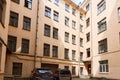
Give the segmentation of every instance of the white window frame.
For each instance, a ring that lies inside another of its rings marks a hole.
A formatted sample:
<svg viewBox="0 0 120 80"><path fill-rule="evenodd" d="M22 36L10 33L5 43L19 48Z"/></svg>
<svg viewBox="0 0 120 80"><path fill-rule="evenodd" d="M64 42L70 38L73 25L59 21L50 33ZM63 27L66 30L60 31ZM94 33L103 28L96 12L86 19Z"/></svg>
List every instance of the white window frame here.
<svg viewBox="0 0 120 80"><path fill-rule="evenodd" d="M99 61L99 72L102 73L108 73L109 71L108 60L102 60L104 61Z"/></svg>
<svg viewBox="0 0 120 80"><path fill-rule="evenodd" d="M51 9L49 7L45 7L45 16L49 17L50 19L51 15Z"/></svg>
<svg viewBox="0 0 120 80"><path fill-rule="evenodd" d="M104 11L106 7L106 0L102 0L97 6L97 12L98 14Z"/></svg>
<svg viewBox="0 0 120 80"><path fill-rule="evenodd" d="M120 6L118 9L118 20L120 23Z"/></svg>
<svg viewBox="0 0 120 80"><path fill-rule="evenodd" d="M99 23L98 21L98 33L105 31L107 26L106 18L102 19Z"/></svg>
<svg viewBox="0 0 120 80"><path fill-rule="evenodd" d="M69 5L67 4L65 4L65 10L69 12Z"/></svg>
<svg viewBox="0 0 120 80"><path fill-rule="evenodd" d="M59 17L59 13L55 11L54 12L53 16L54 15L53 17L55 21L58 21Z"/></svg>

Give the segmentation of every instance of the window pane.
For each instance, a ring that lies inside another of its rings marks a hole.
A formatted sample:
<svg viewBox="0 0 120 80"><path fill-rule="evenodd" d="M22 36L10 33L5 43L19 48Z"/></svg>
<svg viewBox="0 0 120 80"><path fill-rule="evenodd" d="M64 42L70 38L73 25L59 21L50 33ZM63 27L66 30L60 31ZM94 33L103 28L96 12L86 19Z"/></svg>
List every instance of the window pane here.
<svg viewBox="0 0 120 80"><path fill-rule="evenodd" d="M22 63L13 63L12 74L15 75L22 75Z"/></svg>
<svg viewBox="0 0 120 80"><path fill-rule="evenodd" d="M45 7L45 16L50 17L51 17L51 9L47 7Z"/></svg>
<svg viewBox="0 0 120 80"><path fill-rule="evenodd" d="M53 38L58 39L58 29L54 28L53 29Z"/></svg>
<svg viewBox="0 0 120 80"><path fill-rule="evenodd" d="M10 51L15 52L16 50L16 46L17 38L13 36L8 36L8 47Z"/></svg>
<svg viewBox="0 0 120 80"><path fill-rule="evenodd" d="M43 55L46 56L50 56L50 45L48 44L44 44L44 51Z"/></svg>
<svg viewBox="0 0 120 80"><path fill-rule="evenodd" d="M106 5L106 1L104 0L102 0L97 6L97 12L100 13L105 9Z"/></svg>
<svg viewBox="0 0 120 80"><path fill-rule="evenodd" d="M118 19L120 23L120 8L118 8Z"/></svg>
<svg viewBox="0 0 120 80"><path fill-rule="evenodd" d="M0 23L2 20L2 16L3 8L3 4L4 4L2 0L0 0Z"/></svg>
<svg viewBox="0 0 120 80"><path fill-rule="evenodd" d="M53 46L53 57L58 57L58 47L57 46Z"/></svg>
<svg viewBox="0 0 120 80"><path fill-rule="evenodd" d="M18 14L14 12L10 11L10 18L9 23L12 27L13 26L17 27L18 25Z"/></svg>
<svg viewBox="0 0 120 80"><path fill-rule="evenodd" d="M107 39L103 39L105 40L102 40L98 42L99 46L99 53L102 53L107 52Z"/></svg>
<svg viewBox="0 0 120 80"><path fill-rule="evenodd" d="M99 33L105 30L106 30L106 24L107 26L106 22L106 18L105 18L99 22L98 23L98 31Z"/></svg>
<svg viewBox="0 0 120 80"><path fill-rule="evenodd" d="M59 13L55 11L54 12L54 16L53 17L55 21L58 21L59 17Z"/></svg>
<svg viewBox="0 0 120 80"><path fill-rule="evenodd" d="M10 0L12 1L19 4L20 0Z"/></svg>
<svg viewBox="0 0 120 80"><path fill-rule="evenodd" d="M46 36L50 37L50 26L46 24L44 26L44 36Z"/></svg>
<svg viewBox="0 0 120 80"><path fill-rule="evenodd" d="M22 48L21 52L25 53L29 53L29 40L25 39L22 39Z"/></svg>
<svg viewBox="0 0 120 80"><path fill-rule="evenodd" d="M69 49L66 49L65 47L65 51L64 53L65 55L64 54L65 59L69 59Z"/></svg>
<svg viewBox="0 0 120 80"><path fill-rule="evenodd" d="M23 25L23 29L28 30L30 30L31 24L31 19L27 17L24 16Z"/></svg>
<svg viewBox="0 0 120 80"><path fill-rule="evenodd" d="M25 0L25 7L30 8L31 10L32 6L32 0Z"/></svg>

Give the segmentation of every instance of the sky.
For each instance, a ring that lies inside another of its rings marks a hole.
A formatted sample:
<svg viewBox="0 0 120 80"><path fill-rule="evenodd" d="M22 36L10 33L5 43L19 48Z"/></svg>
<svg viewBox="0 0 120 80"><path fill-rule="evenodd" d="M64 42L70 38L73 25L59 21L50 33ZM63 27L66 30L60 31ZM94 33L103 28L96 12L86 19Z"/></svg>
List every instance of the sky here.
<svg viewBox="0 0 120 80"><path fill-rule="evenodd" d="M85 0L71 0L77 4L79 4L81 1L81 3Z"/></svg>

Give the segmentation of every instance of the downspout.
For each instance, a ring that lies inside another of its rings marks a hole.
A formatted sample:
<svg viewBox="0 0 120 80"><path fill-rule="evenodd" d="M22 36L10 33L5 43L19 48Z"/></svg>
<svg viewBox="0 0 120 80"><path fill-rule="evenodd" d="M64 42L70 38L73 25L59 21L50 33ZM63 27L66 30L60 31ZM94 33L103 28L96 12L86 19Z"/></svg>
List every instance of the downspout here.
<svg viewBox="0 0 120 80"><path fill-rule="evenodd" d="M92 14L93 16L92 11L92 0L90 0L91 4L91 51L92 55L91 60L91 77L93 77L93 70L92 72L93 68L92 65L93 67L93 30L92 32L93 28L92 30L93 26L92 22L93 18L92 20L93 17Z"/></svg>
<svg viewBox="0 0 120 80"><path fill-rule="evenodd" d="M36 24L36 28L35 41L35 45L34 58L34 70L36 68L36 64L37 52L37 44L38 34L37 36L38 32L39 21L38 23L39 19L38 21L39 17L39 0L37 0L37 11Z"/></svg>

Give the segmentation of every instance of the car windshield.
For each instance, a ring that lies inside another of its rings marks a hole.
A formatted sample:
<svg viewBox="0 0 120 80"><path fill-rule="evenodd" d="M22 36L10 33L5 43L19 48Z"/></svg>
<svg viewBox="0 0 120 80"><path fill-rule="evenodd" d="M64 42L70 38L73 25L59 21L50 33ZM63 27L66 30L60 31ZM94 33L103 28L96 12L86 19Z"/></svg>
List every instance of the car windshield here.
<svg viewBox="0 0 120 80"><path fill-rule="evenodd" d="M47 70L38 70L38 72L42 74L43 73L44 74L45 73L49 73L51 71Z"/></svg>

